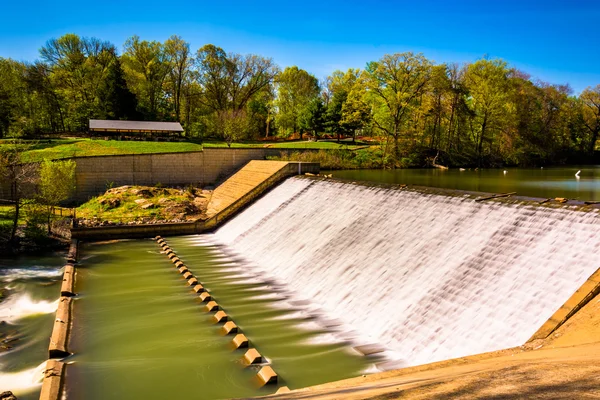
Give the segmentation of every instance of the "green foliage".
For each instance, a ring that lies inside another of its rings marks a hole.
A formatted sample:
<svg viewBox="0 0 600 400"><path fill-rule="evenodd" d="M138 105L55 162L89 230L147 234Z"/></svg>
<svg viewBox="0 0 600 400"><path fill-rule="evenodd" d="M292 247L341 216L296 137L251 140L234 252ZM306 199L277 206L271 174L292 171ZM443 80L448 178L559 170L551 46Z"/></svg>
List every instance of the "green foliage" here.
<svg viewBox="0 0 600 400"><path fill-rule="evenodd" d="M73 160L57 161L53 161L46 159L40 164L39 194L39 200L44 204L52 206L56 206L70 197L75 189L75 174L76 164Z"/></svg>
<svg viewBox="0 0 600 400"><path fill-rule="evenodd" d="M279 135L283 137L288 137L294 133L298 132L302 133L305 128L301 121L307 118L304 113L311 113L307 109L311 103L319 94L319 87L317 78L296 66L288 67L276 78L276 82L278 90L276 102L277 113L275 119Z"/></svg>
<svg viewBox="0 0 600 400"><path fill-rule="evenodd" d="M600 132L600 86L588 88L578 96L573 96L568 86L539 82L501 60L484 58L468 64L435 64L421 55L410 52L384 55L377 61L369 62L364 70L335 71L322 84L310 73L295 66L285 68L282 73L272 59L253 54L244 55L233 53L211 44L192 50L185 40L175 34L163 42L143 40L135 35L127 40L120 56L113 44L99 39L68 34L49 40L40 50L40 59L30 64L0 57L0 137L20 137L86 131L89 118L109 119L181 121L189 138L222 142L230 147L254 145L246 142L272 136L289 138L309 132L314 136L345 137L370 136L384 144L381 150L382 165L411 166L418 160L431 165L431 154L444 153L444 163L483 165L535 165L592 160ZM63 142L27 153L23 161L100 154L120 154L194 150L189 144L105 145L76 142L69 144Z"/></svg>

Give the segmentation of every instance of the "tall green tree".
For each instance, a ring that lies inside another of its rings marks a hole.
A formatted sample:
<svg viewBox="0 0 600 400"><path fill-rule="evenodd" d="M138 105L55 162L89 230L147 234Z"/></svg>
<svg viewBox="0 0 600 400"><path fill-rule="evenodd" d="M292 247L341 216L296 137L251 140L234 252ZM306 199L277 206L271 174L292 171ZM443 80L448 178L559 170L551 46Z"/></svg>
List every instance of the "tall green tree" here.
<svg viewBox="0 0 600 400"><path fill-rule="evenodd" d="M128 89L120 61L115 54L112 61L108 69L107 75L99 89L99 100L101 109L99 116L104 119L117 120L139 120L140 116L137 110L137 97Z"/></svg>
<svg viewBox="0 0 600 400"><path fill-rule="evenodd" d="M168 80L175 114L175 119L181 122L181 106L182 94L189 82L191 77L190 71L193 61L190 51L189 43L185 42L180 36L173 35L164 43L165 51L171 63Z"/></svg>
<svg viewBox="0 0 600 400"><path fill-rule="evenodd" d="M171 61L171 55L165 50L165 46L161 42L141 40L138 36L132 36L124 43L124 52L121 58L128 87L137 97L139 106L148 119L157 119L164 111L165 99L166 95L164 85L172 68Z"/></svg>
<svg viewBox="0 0 600 400"><path fill-rule="evenodd" d="M588 87L580 94L580 99L583 105L582 110L582 115L583 123L587 130L588 130L589 136L587 148L587 152L589 155L593 155L600 131L600 84L592 88Z"/></svg>
<svg viewBox="0 0 600 400"><path fill-rule="evenodd" d="M300 119L312 100L319 96L320 90L317 78L296 66L292 67L288 67L276 78L277 94L276 102L277 112L275 121L280 133L284 136L288 136L299 131L301 139L303 131Z"/></svg>
<svg viewBox="0 0 600 400"><path fill-rule="evenodd" d="M406 128L405 124L411 114L419 105L420 100L427 87L431 74L431 63L421 54L414 54L410 52L383 56L379 61L368 63L366 70L366 85L369 96L369 102L373 110L373 124L388 137L393 140L394 148L394 154L398 159L400 154L399 140Z"/></svg>
<svg viewBox="0 0 600 400"><path fill-rule="evenodd" d="M497 59L491 60L483 59L468 65L465 76L465 85L469 94L468 103L473 114L472 133L476 147L476 152L480 164L484 155L484 144L488 144L488 155L493 154L494 135L502 132L504 124L507 120L509 109L509 93L510 87L508 78L509 72L505 61Z"/></svg>

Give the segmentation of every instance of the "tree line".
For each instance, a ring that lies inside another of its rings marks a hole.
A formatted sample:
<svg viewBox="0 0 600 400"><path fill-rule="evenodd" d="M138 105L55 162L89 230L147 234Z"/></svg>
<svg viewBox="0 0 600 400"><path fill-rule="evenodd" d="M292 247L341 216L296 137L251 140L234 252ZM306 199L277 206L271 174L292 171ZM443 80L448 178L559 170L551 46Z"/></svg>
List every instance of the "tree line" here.
<svg viewBox="0 0 600 400"><path fill-rule="evenodd" d="M163 42L143 40L136 36L126 39L121 55L114 44L94 38L82 38L72 33L50 40L39 50L40 58L31 64L0 57L0 137L86 131L90 118L105 119L180 121L190 137L220 139L228 142L273 137L333 136L338 138L358 135L377 139L387 165L418 165L424 156L439 155L441 161L451 165L533 165L591 161L600 131L600 84L575 96L568 85L557 85L536 80L502 60L485 58L462 65L451 63L437 64L421 55L411 53L387 54L359 69L337 70L321 82L312 74L296 66L281 68L270 58L258 55L229 53L211 43L193 53L188 42L176 35Z"/></svg>

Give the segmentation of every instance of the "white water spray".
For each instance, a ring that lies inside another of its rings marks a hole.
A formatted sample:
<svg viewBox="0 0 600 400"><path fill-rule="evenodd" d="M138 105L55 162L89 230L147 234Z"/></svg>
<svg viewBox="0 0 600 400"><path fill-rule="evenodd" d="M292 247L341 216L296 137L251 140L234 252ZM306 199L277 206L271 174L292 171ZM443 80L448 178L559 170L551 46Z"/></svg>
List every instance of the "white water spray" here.
<svg viewBox="0 0 600 400"><path fill-rule="evenodd" d="M374 340L396 353L410 366L521 345L566 301L597 268L600 255L599 215L597 211L585 212L489 202L477 203L470 199L292 177L220 229L214 238L313 302L329 315L342 321L348 330L356 329L364 340Z"/></svg>
<svg viewBox="0 0 600 400"><path fill-rule="evenodd" d="M58 307L58 300L54 301L34 300L26 293L20 293L9 296L7 299L0 303L0 321L4 321L12 323L22 318L39 314L46 314L55 312Z"/></svg>
<svg viewBox="0 0 600 400"><path fill-rule="evenodd" d="M1 391L8 390L12 391L14 395L18 397L30 392L41 385L44 375L44 371L46 367L46 360L37 367L17 372L0 372L0 387Z"/></svg>

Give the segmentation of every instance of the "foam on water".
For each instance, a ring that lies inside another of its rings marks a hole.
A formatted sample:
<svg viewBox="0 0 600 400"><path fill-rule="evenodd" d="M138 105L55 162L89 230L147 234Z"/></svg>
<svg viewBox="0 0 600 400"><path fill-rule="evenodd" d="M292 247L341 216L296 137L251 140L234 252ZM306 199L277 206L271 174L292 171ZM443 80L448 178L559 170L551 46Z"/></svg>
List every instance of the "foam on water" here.
<svg viewBox="0 0 600 400"><path fill-rule="evenodd" d="M33 300L28 293L18 293L8 297L8 298L0 303L0 321L5 321L11 323L23 318L34 315L52 313L56 311L58 307L58 301Z"/></svg>
<svg viewBox="0 0 600 400"><path fill-rule="evenodd" d="M589 212L487 202L477 203L470 199L293 177L276 188L217 231L213 240L224 245L304 298L309 299L329 316L341 320L348 331L356 329L364 341L376 341L400 356L409 366L521 345L560 307L598 267L600 254L599 215L597 211ZM202 241L212 241L204 235Z"/></svg>
<svg viewBox="0 0 600 400"><path fill-rule="evenodd" d="M0 373L0 389L12 391L17 397L28 393L39 387L41 384L43 379L43 375L46 365L46 360L37 367L17 372L4 372Z"/></svg>

